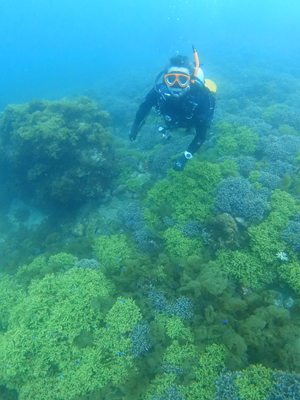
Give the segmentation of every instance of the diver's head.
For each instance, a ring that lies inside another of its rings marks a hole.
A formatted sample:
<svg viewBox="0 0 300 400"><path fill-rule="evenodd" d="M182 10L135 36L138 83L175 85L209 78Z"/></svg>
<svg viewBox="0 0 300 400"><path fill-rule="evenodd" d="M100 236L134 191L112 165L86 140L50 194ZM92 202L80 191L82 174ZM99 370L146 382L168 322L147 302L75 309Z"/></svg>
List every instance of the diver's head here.
<svg viewBox="0 0 300 400"><path fill-rule="evenodd" d="M190 79L194 69L188 58L189 57L177 55L179 56L172 57L169 62L165 70L164 80L167 86L169 91L172 96L177 97L181 96L188 92L190 88Z"/></svg>
<svg viewBox="0 0 300 400"><path fill-rule="evenodd" d="M177 97L177 96L181 96L188 92L190 88L189 84L190 82L190 77L189 72L187 68L174 67L170 67L164 76L164 80L168 88L168 90L172 96Z"/></svg>

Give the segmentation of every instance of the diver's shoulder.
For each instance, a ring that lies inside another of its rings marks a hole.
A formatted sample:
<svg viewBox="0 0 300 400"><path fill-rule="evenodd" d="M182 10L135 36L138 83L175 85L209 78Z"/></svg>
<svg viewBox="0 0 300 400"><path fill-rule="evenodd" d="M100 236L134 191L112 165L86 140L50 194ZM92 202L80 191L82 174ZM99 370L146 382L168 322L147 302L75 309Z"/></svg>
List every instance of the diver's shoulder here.
<svg viewBox="0 0 300 400"><path fill-rule="evenodd" d="M209 95L210 93L210 91L204 84L196 82L191 85L190 93L194 95L202 96Z"/></svg>
<svg viewBox="0 0 300 400"><path fill-rule="evenodd" d="M148 93L146 97L146 100L151 100L153 101L159 98L159 91L158 87L161 85L157 85L153 87L152 88Z"/></svg>

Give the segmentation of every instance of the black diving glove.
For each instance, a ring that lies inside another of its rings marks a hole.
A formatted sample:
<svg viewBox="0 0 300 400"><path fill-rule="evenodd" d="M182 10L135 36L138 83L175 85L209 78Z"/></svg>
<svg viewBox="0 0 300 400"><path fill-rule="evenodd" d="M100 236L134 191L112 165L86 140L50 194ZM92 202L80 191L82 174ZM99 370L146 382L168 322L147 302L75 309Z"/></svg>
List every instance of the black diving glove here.
<svg viewBox="0 0 300 400"><path fill-rule="evenodd" d="M129 136L130 141L132 141L136 140L136 139L138 132L138 125L135 123L133 123L133 124L130 131Z"/></svg>
<svg viewBox="0 0 300 400"><path fill-rule="evenodd" d="M175 163L173 167L174 170L177 171L183 171L186 164L188 160L185 156L185 154L183 154L183 155L176 159Z"/></svg>

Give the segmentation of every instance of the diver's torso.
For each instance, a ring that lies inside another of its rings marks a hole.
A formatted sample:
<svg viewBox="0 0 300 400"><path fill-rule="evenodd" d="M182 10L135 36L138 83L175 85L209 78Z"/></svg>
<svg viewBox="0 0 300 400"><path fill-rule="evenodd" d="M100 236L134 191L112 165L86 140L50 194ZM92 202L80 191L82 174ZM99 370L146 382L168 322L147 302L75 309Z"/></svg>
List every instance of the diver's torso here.
<svg viewBox="0 0 300 400"><path fill-rule="evenodd" d="M160 95L156 109L159 114L163 116L169 128L185 128L194 127L200 121L206 122L207 118L207 114L209 107L209 100L207 95L199 90L191 90L185 95L177 97L171 96L167 89L163 84L159 89Z"/></svg>

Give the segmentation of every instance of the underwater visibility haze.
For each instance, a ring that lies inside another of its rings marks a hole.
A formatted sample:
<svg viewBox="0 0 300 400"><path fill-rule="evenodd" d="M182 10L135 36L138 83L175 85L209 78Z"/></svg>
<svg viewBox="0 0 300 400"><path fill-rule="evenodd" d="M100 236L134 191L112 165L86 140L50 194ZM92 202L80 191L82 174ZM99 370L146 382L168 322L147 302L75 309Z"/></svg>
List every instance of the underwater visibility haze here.
<svg viewBox="0 0 300 400"><path fill-rule="evenodd" d="M296 0L227 0L95 1L2 0L0 4L0 392L0 399L21 400L219 400L300 399L300 26L300 3ZM197 56L206 81L197 72Z"/></svg>

